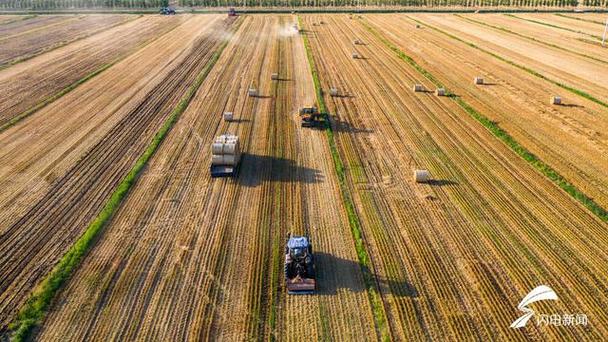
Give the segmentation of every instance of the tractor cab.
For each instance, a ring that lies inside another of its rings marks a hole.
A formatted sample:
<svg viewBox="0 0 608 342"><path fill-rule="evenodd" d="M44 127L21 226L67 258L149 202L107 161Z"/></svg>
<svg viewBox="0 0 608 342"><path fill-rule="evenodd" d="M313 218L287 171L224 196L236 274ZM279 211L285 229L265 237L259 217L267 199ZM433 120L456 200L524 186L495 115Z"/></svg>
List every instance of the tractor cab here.
<svg viewBox="0 0 608 342"><path fill-rule="evenodd" d="M285 251L285 277L288 294L309 294L314 292L316 288L315 273L314 259L312 247L307 236L290 236Z"/></svg>
<svg viewBox="0 0 608 342"><path fill-rule="evenodd" d="M171 7L162 7L159 13L162 15L175 15L176 13L175 9L174 9Z"/></svg>

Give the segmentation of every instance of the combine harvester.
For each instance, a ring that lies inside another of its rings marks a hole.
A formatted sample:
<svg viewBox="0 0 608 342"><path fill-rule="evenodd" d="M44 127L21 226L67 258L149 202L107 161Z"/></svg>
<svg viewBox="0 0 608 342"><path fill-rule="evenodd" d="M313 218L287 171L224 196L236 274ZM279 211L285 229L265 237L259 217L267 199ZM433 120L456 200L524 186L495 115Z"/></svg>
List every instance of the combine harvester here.
<svg viewBox="0 0 608 342"><path fill-rule="evenodd" d="M319 112L316 106L311 106L309 107L304 107L299 110L299 115L301 119L301 127L309 127L313 128L318 127L320 128L325 127L325 119L324 115Z"/></svg>
<svg viewBox="0 0 608 342"><path fill-rule="evenodd" d="M241 156L238 136L227 134L216 137L215 141L212 144L212 151L210 172L212 177L228 177L236 175Z"/></svg>
<svg viewBox="0 0 608 342"><path fill-rule="evenodd" d="M288 294L311 294L315 292L316 287L314 259L312 247L307 236L289 236L285 252L285 263L284 268L286 285Z"/></svg>

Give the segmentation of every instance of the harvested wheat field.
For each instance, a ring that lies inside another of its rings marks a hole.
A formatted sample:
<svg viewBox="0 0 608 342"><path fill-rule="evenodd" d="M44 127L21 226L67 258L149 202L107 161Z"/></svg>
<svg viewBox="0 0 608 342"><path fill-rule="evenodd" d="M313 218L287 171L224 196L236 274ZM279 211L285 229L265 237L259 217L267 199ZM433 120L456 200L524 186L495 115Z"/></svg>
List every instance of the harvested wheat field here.
<svg viewBox="0 0 608 342"><path fill-rule="evenodd" d="M0 341L119 340L139 341L224 340L332 341L503 340L603 340L608 338L608 97L604 76L608 55L592 32L602 30L600 14L318 14L178 14L174 16L122 14L0 16L0 45L13 46L0 74L0 272ZM290 275L292 265L298 274L293 281L315 281L313 289L296 296ZM302 244L295 236L305 236L312 245L299 260ZM215 138L224 134L239 136L230 147Z"/></svg>
<svg viewBox="0 0 608 342"><path fill-rule="evenodd" d="M75 16L43 16L34 19L18 21L5 25L0 25L0 68L19 62L79 39L83 38L100 31L136 18L132 15L77 15Z"/></svg>

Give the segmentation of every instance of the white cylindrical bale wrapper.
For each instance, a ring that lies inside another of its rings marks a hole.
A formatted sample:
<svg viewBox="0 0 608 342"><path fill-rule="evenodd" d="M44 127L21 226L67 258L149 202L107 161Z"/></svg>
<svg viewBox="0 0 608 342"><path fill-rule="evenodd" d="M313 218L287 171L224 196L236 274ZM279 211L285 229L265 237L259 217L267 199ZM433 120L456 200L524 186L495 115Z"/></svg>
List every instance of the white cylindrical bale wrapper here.
<svg viewBox="0 0 608 342"><path fill-rule="evenodd" d="M427 170L415 170L414 173L414 178L415 182L419 183L423 183L428 182L431 178L430 172Z"/></svg>

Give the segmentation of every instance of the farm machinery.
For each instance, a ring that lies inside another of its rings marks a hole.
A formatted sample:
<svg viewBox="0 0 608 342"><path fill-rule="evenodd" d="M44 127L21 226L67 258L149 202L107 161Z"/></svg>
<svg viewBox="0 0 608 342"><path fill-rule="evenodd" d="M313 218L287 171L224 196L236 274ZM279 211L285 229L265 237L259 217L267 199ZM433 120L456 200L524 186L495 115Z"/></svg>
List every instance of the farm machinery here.
<svg viewBox="0 0 608 342"><path fill-rule="evenodd" d="M241 157L241 153L240 149L238 136L226 134L216 137L215 141L212 144L212 151L210 171L211 177L228 177L236 175Z"/></svg>
<svg viewBox="0 0 608 342"><path fill-rule="evenodd" d="M308 107L304 107L299 110L299 115L301 119L301 127L318 127L320 128L325 127L325 116L319 112L316 106L312 106Z"/></svg>
<svg viewBox="0 0 608 342"><path fill-rule="evenodd" d="M316 289L315 271L314 258L311 244L307 236L290 236L287 241L285 252L285 263L284 268L286 285L288 294L312 294Z"/></svg>
<svg viewBox="0 0 608 342"><path fill-rule="evenodd" d="M237 14L235 8L231 7L230 9L229 7L228 13L228 17L233 17L237 16Z"/></svg>
<svg viewBox="0 0 608 342"><path fill-rule="evenodd" d="M162 7L159 13L162 15L175 15L176 13L175 9L174 9L171 7Z"/></svg>

